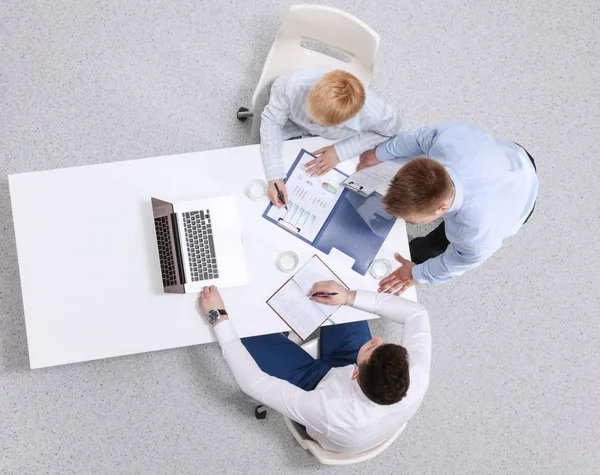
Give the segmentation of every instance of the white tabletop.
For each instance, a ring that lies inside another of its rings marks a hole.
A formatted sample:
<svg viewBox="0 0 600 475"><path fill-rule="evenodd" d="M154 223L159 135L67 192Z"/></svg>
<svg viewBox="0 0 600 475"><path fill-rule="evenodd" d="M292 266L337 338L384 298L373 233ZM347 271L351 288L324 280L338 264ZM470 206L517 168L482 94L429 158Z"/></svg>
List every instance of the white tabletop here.
<svg viewBox="0 0 600 475"><path fill-rule="evenodd" d="M368 275L362 276L351 270L352 260L335 250L327 256L261 217L268 200L253 201L245 197L244 188L251 179L264 178L258 145L14 175L9 176L31 369L217 341L212 328L199 314L195 295L163 294L150 197L174 201L229 194L235 194L243 221L242 231L250 281L246 286L221 290L224 301L240 337L287 331L287 326L264 302L290 275L277 270L274 259L283 250L292 250L299 255L301 265L316 253L352 288L377 289L377 281ZM409 255L405 224L398 219L378 255L395 263L393 252ZM301 148L311 151L331 142L320 138L286 141L284 148L286 167L290 166ZM372 317L355 309L342 307L336 314L336 321L354 321ZM342 164L341 169L352 173L356 160ZM416 293L413 287L404 296L416 300Z"/></svg>

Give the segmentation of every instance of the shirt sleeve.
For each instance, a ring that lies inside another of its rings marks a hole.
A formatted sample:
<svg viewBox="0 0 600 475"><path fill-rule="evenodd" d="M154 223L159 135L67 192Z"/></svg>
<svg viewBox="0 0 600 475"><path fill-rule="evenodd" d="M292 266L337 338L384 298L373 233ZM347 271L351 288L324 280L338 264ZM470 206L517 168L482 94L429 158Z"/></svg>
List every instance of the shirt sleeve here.
<svg viewBox="0 0 600 475"><path fill-rule="evenodd" d="M390 294L358 290L353 307L391 320L404 325L400 344L408 351L411 367L419 366L424 369L422 374L428 378L431 361L431 332L428 312L421 304Z"/></svg>
<svg viewBox="0 0 600 475"><path fill-rule="evenodd" d="M484 248L471 248L454 243L450 243L445 252L438 256L413 267L412 274L414 280L422 284L428 283L439 284L444 283L482 264L501 247L502 241L488 245Z"/></svg>
<svg viewBox="0 0 600 475"><path fill-rule="evenodd" d="M363 152L373 148L399 133L402 127L402 122L400 117L392 106L385 104L375 93L369 92L371 99L360 112L361 116L361 121L365 121L364 129L356 134L337 142L334 146L341 162L358 156Z"/></svg>
<svg viewBox="0 0 600 475"><path fill-rule="evenodd" d="M314 432L326 435L326 416L319 391L306 391L284 380L269 375L262 371L240 340L230 320L226 320L217 324L214 328L225 359L242 391L254 399L268 406L289 418L303 425Z"/></svg>
<svg viewBox="0 0 600 475"><path fill-rule="evenodd" d="M289 117L290 113L290 104L285 85L280 83L276 80L272 85L268 104L264 109L261 116L260 135L260 148L265 174L268 181L285 177L285 172L282 155L283 137L283 128Z"/></svg>
<svg viewBox="0 0 600 475"><path fill-rule="evenodd" d="M440 133L450 125L444 125L436 127L424 127L408 132L401 132L391 139L377 147L376 152L377 158L381 161L385 161L397 158L413 158L428 155L436 140Z"/></svg>

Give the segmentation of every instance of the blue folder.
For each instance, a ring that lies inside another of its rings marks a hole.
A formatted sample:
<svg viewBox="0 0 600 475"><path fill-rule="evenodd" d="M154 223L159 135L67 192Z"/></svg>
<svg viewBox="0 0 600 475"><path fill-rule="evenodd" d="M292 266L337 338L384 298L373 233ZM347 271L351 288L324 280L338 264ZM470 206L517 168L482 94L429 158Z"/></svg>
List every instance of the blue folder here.
<svg viewBox="0 0 600 475"><path fill-rule="evenodd" d="M396 219L385 211L379 194L375 193L367 197L363 197L354 192L344 188L335 206L319 232L312 242L278 223L267 215L273 205L269 204L264 213L263 217L328 255L333 247L353 258L355 262L351 269L364 276L393 226ZM302 149L290 169L285 180L291 175L305 153L310 154L306 150ZM336 169L342 175L347 176L346 174Z"/></svg>

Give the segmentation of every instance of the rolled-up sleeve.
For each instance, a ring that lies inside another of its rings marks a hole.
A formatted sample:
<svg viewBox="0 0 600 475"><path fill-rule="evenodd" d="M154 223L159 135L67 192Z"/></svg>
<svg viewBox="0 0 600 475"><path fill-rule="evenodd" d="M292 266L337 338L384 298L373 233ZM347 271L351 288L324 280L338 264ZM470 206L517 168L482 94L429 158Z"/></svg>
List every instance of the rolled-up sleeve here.
<svg viewBox="0 0 600 475"><path fill-rule="evenodd" d="M491 243L485 247L476 248L463 246L455 243L450 243L445 252L438 256L413 267L412 272L413 280L421 284L431 283L436 284L444 283L482 264L501 247L502 242Z"/></svg>
<svg viewBox="0 0 600 475"><path fill-rule="evenodd" d="M445 124L438 127L425 127L417 129L413 131L401 132L391 139L378 146L376 150L376 155L379 161L385 161L397 158L413 158L423 156L428 156L430 150L434 145L440 133L452 124Z"/></svg>

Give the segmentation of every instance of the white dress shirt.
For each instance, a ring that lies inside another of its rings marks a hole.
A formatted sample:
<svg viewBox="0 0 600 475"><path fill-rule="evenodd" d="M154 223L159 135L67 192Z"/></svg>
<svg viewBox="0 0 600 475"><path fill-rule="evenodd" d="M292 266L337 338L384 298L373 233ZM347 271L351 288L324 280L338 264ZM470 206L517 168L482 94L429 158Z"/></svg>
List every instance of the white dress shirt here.
<svg viewBox="0 0 600 475"><path fill-rule="evenodd" d="M368 450L387 440L415 414L423 399L429 383L431 352L431 339L428 313L422 305L396 296L365 291L357 291L354 307L382 316L404 325L401 342L409 354L410 382L407 394L400 402L390 405L378 405L365 396L356 380L352 380L353 365L331 369L313 391L306 391L284 380L270 376L261 370L239 339L230 320L223 321L214 327L225 358L241 388L246 394L306 427L307 433L325 449L342 453L356 453Z"/></svg>
<svg viewBox="0 0 600 475"><path fill-rule="evenodd" d="M376 157L382 161L396 158L407 159L426 156L440 162L452 177L456 192L454 201L444 216L446 236L450 244L444 253L412 268L413 279L420 283L443 283L481 264L500 248L504 239L517 233L533 208L538 193L538 178L531 162L523 148L507 140L496 139L490 134L475 126L464 123L448 123L435 127L424 127L411 132L402 132L376 149Z"/></svg>
<svg viewBox="0 0 600 475"><path fill-rule="evenodd" d="M366 89L366 98L364 106L356 116L339 125L326 127L311 123L307 111L307 100L310 90L319 79L330 70L326 68L300 70L284 74L276 79L271 87L269 101L261 116L260 135L261 143L260 147L266 178L271 180L285 177L282 155L282 142L295 136L306 135L316 135L331 139L344 139L334 145L340 161L356 157L361 153L380 144L401 131L401 120L392 107L388 105L374 92Z"/></svg>

